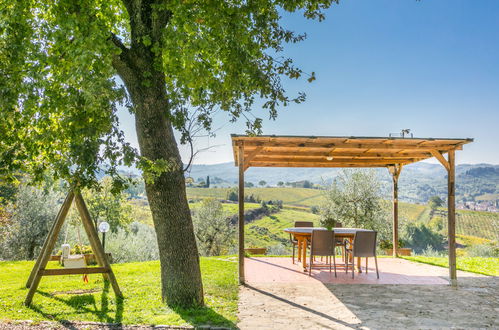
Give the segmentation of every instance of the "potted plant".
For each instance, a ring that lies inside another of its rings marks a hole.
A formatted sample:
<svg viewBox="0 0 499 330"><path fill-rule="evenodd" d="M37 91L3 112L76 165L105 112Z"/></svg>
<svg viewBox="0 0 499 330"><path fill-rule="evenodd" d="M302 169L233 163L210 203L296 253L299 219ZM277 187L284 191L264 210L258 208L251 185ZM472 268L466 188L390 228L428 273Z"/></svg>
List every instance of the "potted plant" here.
<svg viewBox="0 0 499 330"><path fill-rule="evenodd" d="M412 252L412 248L404 248L405 244L403 240L399 239L398 243L398 247L397 249L398 255L407 256L411 256ZM387 255L393 255L393 245L392 241L388 240L382 240L379 245L380 249L384 250Z"/></svg>
<svg viewBox="0 0 499 330"><path fill-rule="evenodd" d="M330 215L324 215L323 217L322 215L320 222L321 226L326 228L326 229L330 231L334 229L336 225L336 219L334 218Z"/></svg>

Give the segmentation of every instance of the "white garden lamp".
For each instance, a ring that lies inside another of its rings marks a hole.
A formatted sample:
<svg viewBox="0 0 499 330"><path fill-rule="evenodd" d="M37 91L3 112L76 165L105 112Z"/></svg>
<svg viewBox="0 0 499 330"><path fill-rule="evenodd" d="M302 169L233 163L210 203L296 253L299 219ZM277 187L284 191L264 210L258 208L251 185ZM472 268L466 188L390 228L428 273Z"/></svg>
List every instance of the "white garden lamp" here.
<svg viewBox="0 0 499 330"><path fill-rule="evenodd" d="M101 222L100 221L98 228L99 232L103 233L102 234L102 241L103 249L105 252L105 233L109 231L110 227L109 223L105 221Z"/></svg>

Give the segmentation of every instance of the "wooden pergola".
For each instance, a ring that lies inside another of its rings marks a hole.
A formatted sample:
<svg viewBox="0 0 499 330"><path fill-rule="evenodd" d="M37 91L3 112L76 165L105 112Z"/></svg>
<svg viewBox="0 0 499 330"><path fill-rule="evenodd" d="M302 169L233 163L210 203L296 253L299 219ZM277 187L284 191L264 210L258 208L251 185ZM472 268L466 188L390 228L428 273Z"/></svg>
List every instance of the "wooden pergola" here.
<svg viewBox="0 0 499 330"><path fill-rule="evenodd" d="M374 168L384 167L388 169L393 180L393 255L397 257L398 227L398 180L403 166L426 159L436 157L448 172L448 233L449 267L450 282L453 286L457 285L456 268L455 223L455 150L462 150L463 145L472 142L473 139L432 138L358 137L308 136L249 136L232 134L232 140L235 163L239 168L239 282L244 284L244 172L250 167L283 167Z"/></svg>

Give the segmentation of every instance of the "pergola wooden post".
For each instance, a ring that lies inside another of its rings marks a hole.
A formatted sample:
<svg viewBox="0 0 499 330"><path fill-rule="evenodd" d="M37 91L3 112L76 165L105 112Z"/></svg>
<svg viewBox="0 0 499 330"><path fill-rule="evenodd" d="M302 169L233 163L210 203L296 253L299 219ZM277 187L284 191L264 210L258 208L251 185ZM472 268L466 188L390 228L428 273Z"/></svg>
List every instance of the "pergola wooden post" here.
<svg viewBox="0 0 499 330"><path fill-rule="evenodd" d="M59 211L52 227L45 241L39 256L31 272L26 285L29 290L24 302L26 306L30 305L34 295L43 276L83 274L88 274L101 273L105 280L109 280L117 297L123 297L112 269L105 253L85 203L79 191L71 189ZM59 234L73 200L75 200L80 216L99 267L64 269L46 269Z"/></svg>
<svg viewBox="0 0 499 330"><path fill-rule="evenodd" d="M244 246L244 221L245 223L244 214L244 174L245 170L244 149L244 145L241 141L238 146L239 168L239 180L238 203L239 207L238 226L238 236L239 268L239 282L243 285L245 281L244 266L244 259L245 255Z"/></svg>
<svg viewBox="0 0 499 330"><path fill-rule="evenodd" d="M399 235L398 228L399 230L398 217L398 181L402 168L402 164L395 164L395 165L388 167L389 171L392 175L393 187L393 224L392 228L393 234L393 238L392 240L393 244L392 255L397 258L398 254L398 247Z"/></svg>
<svg viewBox="0 0 499 330"><path fill-rule="evenodd" d="M409 164L434 157L438 159L448 171L448 219L449 263L450 281L452 285L456 285L455 206L455 150L462 150L462 146L473 141L473 139L398 138L390 137L342 137L324 136L320 137L310 136L256 136L232 135L235 164L239 169L239 281L244 284L244 171L250 167L298 167L357 168L375 168L384 167L388 169L392 175L393 183L393 255L397 257L398 237L398 180L403 166ZM442 155L448 153L448 160Z"/></svg>
<svg viewBox="0 0 499 330"><path fill-rule="evenodd" d="M451 286L457 286L456 261L456 251L455 228L455 221L456 217L455 210L455 151L451 149L448 153L448 157L447 161L440 151L432 151L434 155L446 169L448 173L447 177L448 179L448 247L449 269L449 275Z"/></svg>

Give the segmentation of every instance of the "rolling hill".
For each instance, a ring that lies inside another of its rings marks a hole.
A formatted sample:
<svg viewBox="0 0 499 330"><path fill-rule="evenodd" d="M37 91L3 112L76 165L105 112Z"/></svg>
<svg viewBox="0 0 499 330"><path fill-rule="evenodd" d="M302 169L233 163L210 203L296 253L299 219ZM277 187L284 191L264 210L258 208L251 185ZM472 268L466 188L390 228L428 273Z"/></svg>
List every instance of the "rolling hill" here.
<svg viewBox="0 0 499 330"><path fill-rule="evenodd" d="M430 197L437 195L443 197L447 196L447 189L446 172L441 165L420 162L404 167L399 182L399 198L403 201L415 203L426 203ZM497 200L499 193L499 165L483 164L464 164L456 166L457 201L480 199ZM313 168L249 168L245 174L245 181L250 182L256 185L262 180L271 186L275 186L279 181L292 182L307 180L318 184L331 182L343 169ZM237 169L232 162L212 165L193 165L188 175L195 180L205 180L208 175L212 183L211 187L229 187L236 186L238 176ZM377 169L375 170L383 184L384 195L389 198L391 190L391 179L386 169Z"/></svg>

